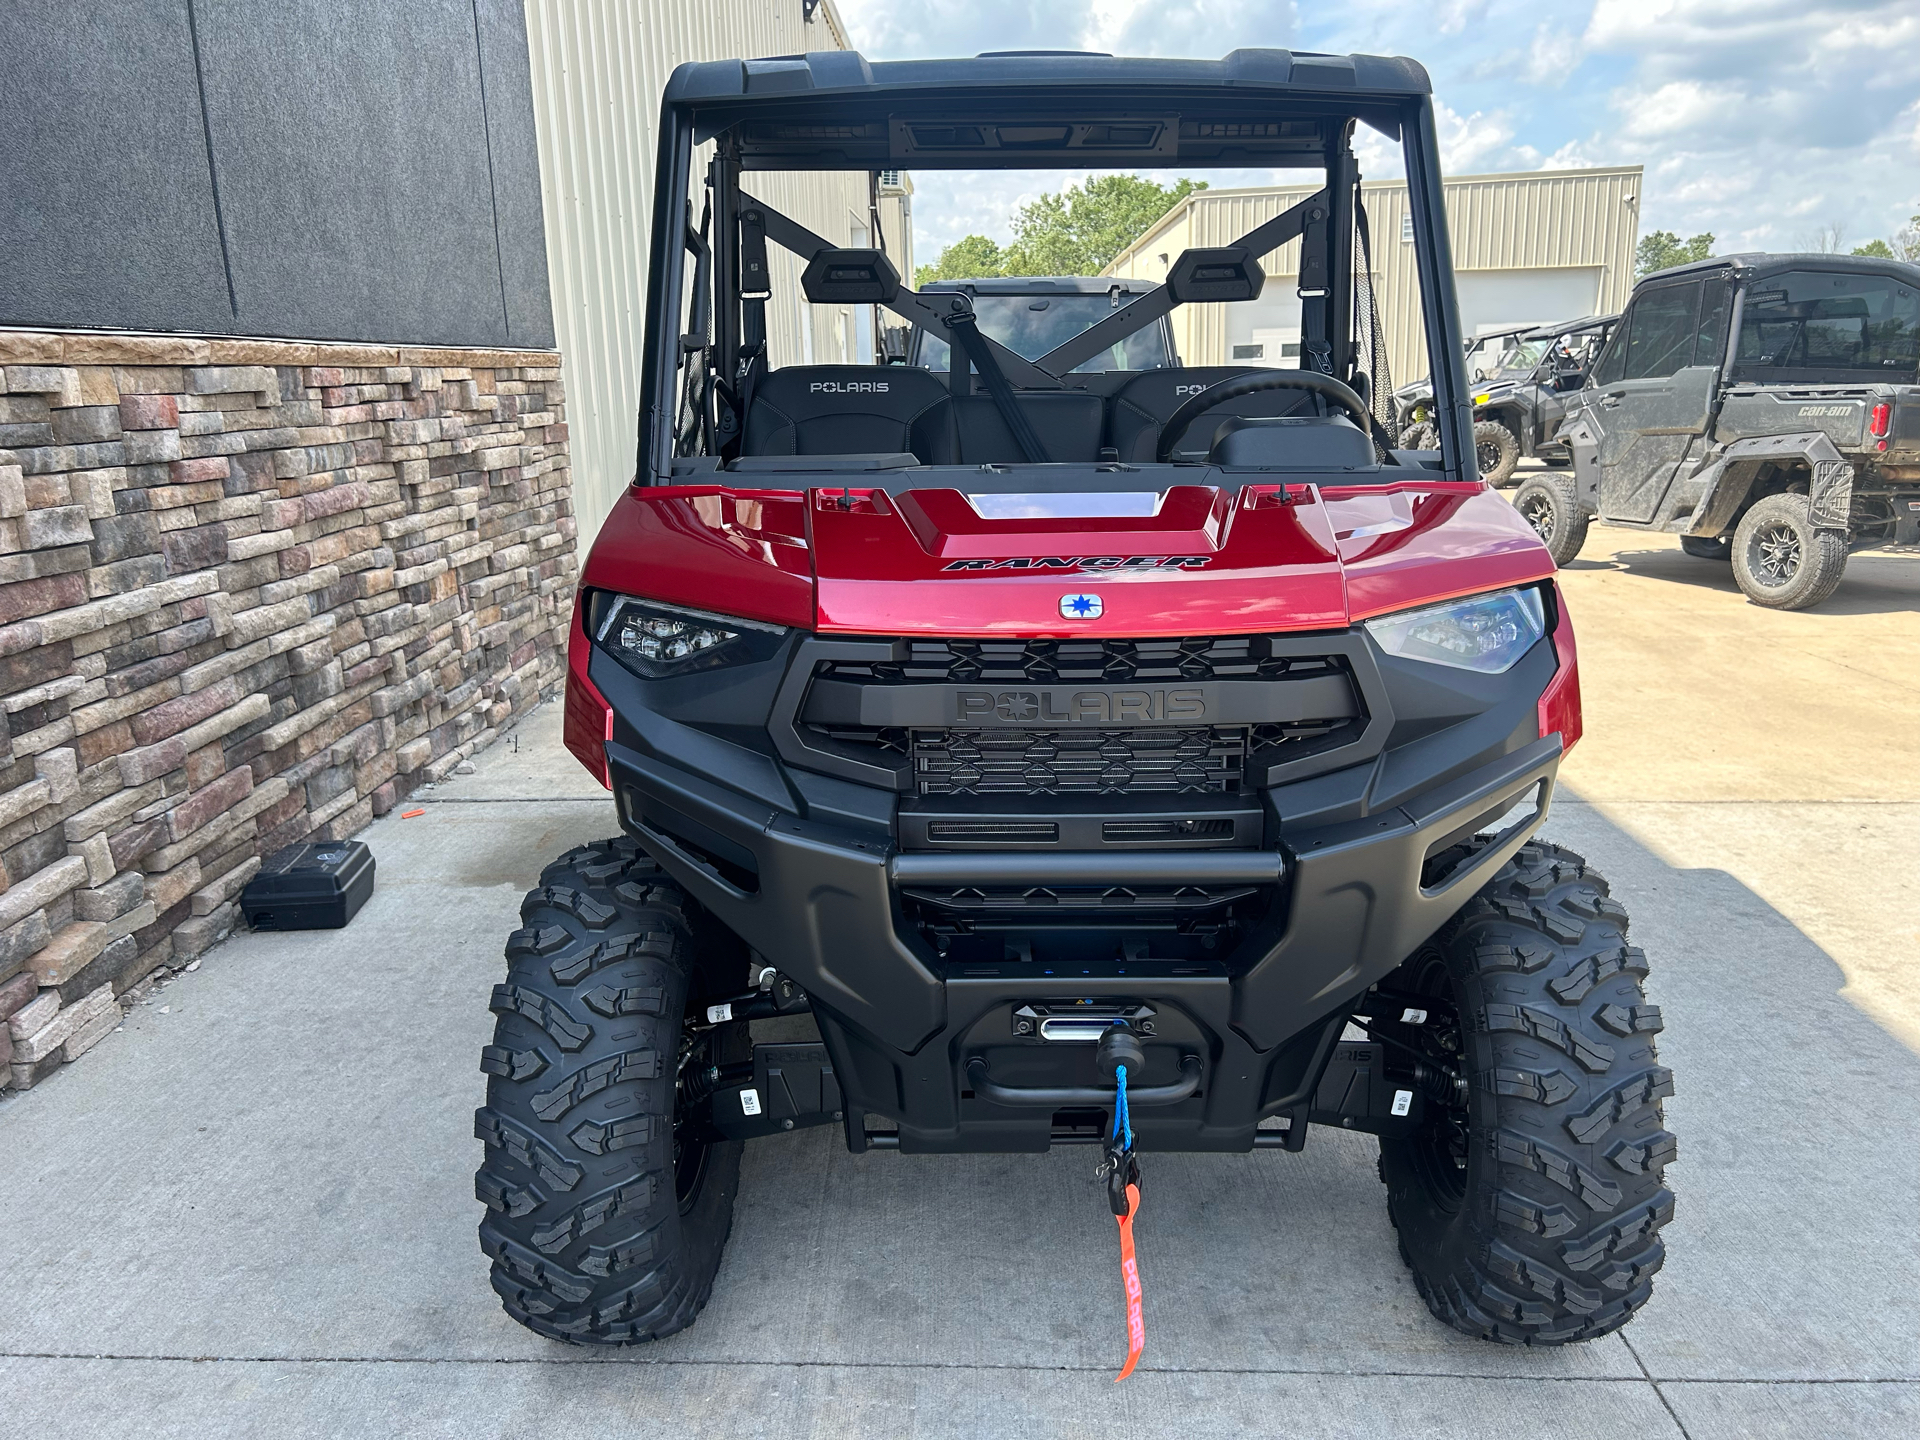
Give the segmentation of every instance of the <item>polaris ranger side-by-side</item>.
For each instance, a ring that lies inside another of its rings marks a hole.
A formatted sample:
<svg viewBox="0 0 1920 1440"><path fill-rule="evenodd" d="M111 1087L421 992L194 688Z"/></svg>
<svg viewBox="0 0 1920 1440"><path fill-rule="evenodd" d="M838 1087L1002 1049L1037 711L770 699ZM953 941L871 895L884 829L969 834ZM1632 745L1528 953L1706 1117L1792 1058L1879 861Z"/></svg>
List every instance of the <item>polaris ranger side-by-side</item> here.
<svg viewBox="0 0 1920 1440"><path fill-rule="evenodd" d="M1680 533L1682 548L1698 558L1732 562L1735 581L1753 603L1798 610L1825 601L1840 584L1850 549L1920 537L1920 267L1891 260L1835 256L1740 254L1675 267L1642 280L1561 431L1575 459L1573 476L1537 476L1524 483L1514 500L1563 565L1579 554L1590 521Z"/></svg>
<svg viewBox="0 0 1920 1440"><path fill-rule="evenodd" d="M664 95L636 475L592 545L571 630L566 744L612 792L623 835L558 858L523 903L485 1052L481 1240L508 1313L540 1334L580 1342L646 1341L692 1324L714 1284L748 1138L831 1125L854 1153L1096 1150L1122 1240L1160 1151L1300 1151L1315 1123L1373 1133L1401 1253L1433 1313L1474 1336L1544 1345L1608 1334L1648 1299L1670 1209L1657 1030L1624 910L1581 857L1535 838L1581 723L1573 628L1546 547L1475 471L1428 79L1414 61L1240 50L1215 63L1051 53L880 63L849 52L681 66ZM818 232L770 202L778 173L898 170L1306 170L1321 186L1301 203L1248 214L1245 234L1171 258L1165 279L1024 350L964 286L914 292L884 251ZM1375 325L1354 323L1365 254L1356 126L1403 147L1439 449L1397 447ZM1087 368L1184 306L1250 304L1272 283L1262 259L1297 240L1301 368ZM841 352L854 308L878 305L958 356L944 371Z"/></svg>

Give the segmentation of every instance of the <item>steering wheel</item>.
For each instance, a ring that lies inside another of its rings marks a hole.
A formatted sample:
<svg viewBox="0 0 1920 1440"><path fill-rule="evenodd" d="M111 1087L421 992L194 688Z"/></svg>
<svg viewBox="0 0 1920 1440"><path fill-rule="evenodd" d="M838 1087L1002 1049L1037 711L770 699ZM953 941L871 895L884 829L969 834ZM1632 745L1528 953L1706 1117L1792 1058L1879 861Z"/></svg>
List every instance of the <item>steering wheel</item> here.
<svg viewBox="0 0 1920 1440"><path fill-rule="evenodd" d="M1156 455L1157 463L1170 463L1174 446L1198 416L1216 406L1253 393L1276 389L1297 389L1320 395L1342 407L1370 439L1376 427L1368 407L1355 390L1335 378L1304 370L1264 370L1223 380L1187 399L1171 414L1162 429ZM1391 464L1400 463L1389 446L1381 445Z"/></svg>

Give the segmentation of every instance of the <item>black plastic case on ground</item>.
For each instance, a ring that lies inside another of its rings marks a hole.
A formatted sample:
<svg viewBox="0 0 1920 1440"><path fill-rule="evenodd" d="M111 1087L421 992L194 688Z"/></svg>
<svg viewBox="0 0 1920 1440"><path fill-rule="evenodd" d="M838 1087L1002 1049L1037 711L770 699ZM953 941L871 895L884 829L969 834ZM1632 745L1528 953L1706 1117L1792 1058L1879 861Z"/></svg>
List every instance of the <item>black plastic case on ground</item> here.
<svg viewBox="0 0 1920 1440"><path fill-rule="evenodd" d="M364 842L353 841L289 845L268 858L241 894L241 906L248 925L255 930L300 930L345 927L373 893L376 862Z"/></svg>

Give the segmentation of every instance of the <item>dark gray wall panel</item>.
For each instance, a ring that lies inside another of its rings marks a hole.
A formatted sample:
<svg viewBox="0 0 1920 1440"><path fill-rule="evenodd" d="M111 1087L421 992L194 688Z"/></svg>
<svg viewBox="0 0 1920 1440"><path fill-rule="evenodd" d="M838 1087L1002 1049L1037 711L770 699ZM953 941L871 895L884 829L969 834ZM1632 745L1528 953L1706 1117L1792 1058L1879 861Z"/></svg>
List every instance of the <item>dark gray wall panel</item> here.
<svg viewBox="0 0 1920 1440"><path fill-rule="evenodd" d="M24 279L0 266L0 323L63 324L459 345L553 344L524 23L515 0L39 0L0 8L0 52L33 83L27 99L12 84L0 85L0 112L11 140L0 149L1 240L23 230Z"/></svg>
<svg viewBox="0 0 1920 1440"><path fill-rule="evenodd" d="M522 0L477 0L476 9L488 114L494 201L501 239L502 282L509 334L516 345L551 346L554 342L528 44Z"/></svg>
<svg viewBox="0 0 1920 1440"><path fill-rule="evenodd" d="M0 322L27 325L97 324L156 329L200 329L231 314L208 169L185 0L103 3L98 0L5 0L0 5Z"/></svg>

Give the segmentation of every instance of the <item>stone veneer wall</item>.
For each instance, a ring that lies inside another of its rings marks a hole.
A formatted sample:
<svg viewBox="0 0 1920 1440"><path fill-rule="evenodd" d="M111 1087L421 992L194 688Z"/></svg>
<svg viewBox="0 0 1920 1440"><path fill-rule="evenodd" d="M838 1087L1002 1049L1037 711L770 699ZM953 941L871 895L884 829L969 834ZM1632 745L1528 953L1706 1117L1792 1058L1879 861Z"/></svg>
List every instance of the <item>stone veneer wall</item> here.
<svg viewBox="0 0 1920 1440"><path fill-rule="evenodd" d="M301 839L343 839L447 772L560 683L577 558L558 356L550 352L439 350L177 337L0 332L0 772L0 1086L29 1087L94 1044L121 1020L119 998L159 967L185 965L236 923L236 895L266 854Z"/></svg>

